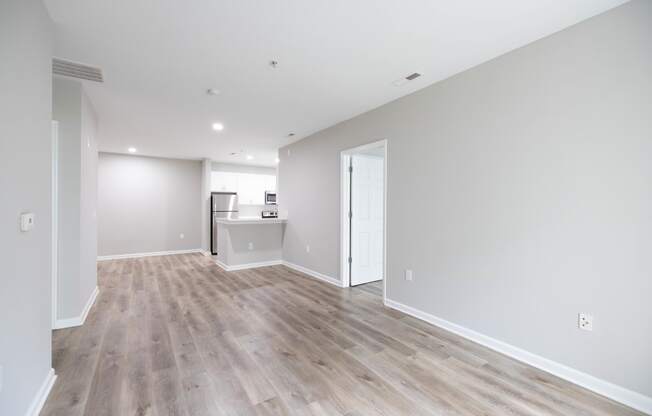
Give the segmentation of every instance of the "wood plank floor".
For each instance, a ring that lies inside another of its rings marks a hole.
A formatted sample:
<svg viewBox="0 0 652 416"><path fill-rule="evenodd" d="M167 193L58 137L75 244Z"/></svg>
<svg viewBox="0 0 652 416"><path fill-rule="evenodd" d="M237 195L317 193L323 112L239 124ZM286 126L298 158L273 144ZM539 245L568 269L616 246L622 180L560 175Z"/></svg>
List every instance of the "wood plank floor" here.
<svg viewBox="0 0 652 416"><path fill-rule="evenodd" d="M279 265L236 272L224 272L204 256L193 254L99 262L100 294L83 327L54 331L53 362L58 378L41 414L45 416L106 415L326 415L330 416L405 415L592 415L607 416L640 414L611 401L382 305L380 285L343 289L317 281Z"/></svg>

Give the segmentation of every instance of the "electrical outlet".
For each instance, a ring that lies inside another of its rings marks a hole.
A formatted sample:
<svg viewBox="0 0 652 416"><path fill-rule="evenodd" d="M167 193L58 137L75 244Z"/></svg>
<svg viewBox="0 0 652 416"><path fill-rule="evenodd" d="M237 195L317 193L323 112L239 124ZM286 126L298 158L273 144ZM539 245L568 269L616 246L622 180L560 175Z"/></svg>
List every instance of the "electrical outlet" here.
<svg viewBox="0 0 652 416"><path fill-rule="evenodd" d="M579 313L578 316L578 325L579 329L585 330L588 331L592 331L593 329L593 316L586 313Z"/></svg>
<svg viewBox="0 0 652 416"><path fill-rule="evenodd" d="M408 269L406 269L405 272L405 280L408 281L412 281L413 279L413 274L412 270Z"/></svg>
<svg viewBox="0 0 652 416"><path fill-rule="evenodd" d="M22 232L27 232L33 229L34 227L35 216L34 213L28 212L26 213L22 213L20 216L20 228Z"/></svg>
<svg viewBox="0 0 652 416"><path fill-rule="evenodd" d="M249 250L253 250L254 249L254 245L253 242L249 242L248 244L248 248Z"/></svg>
<svg viewBox="0 0 652 416"><path fill-rule="evenodd" d="M185 236L182 232L179 236L180 239L184 239L185 237Z"/></svg>
<svg viewBox="0 0 652 416"><path fill-rule="evenodd" d="M310 253L310 246L308 245L306 245L306 252L309 253Z"/></svg>

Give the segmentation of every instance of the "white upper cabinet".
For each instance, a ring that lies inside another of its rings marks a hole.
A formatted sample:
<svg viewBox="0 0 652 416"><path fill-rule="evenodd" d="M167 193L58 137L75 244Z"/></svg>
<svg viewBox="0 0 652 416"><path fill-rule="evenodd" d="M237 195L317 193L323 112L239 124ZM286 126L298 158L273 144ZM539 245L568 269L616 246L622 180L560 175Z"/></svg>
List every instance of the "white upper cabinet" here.
<svg viewBox="0 0 652 416"><path fill-rule="evenodd" d="M265 190L268 191L276 191L276 176L272 175L264 175L265 177Z"/></svg>
<svg viewBox="0 0 652 416"><path fill-rule="evenodd" d="M247 174L240 174L238 178L238 199L240 204L256 205L260 205L264 203L264 190L262 185L264 180L261 175Z"/></svg>
<svg viewBox="0 0 652 416"><path fill-rule="evenodd" d="M211 185L212 183L212 191L217 192L238 192L238 182L237 173L225 172L212 172Z"/></svg>
<svg viewBox="0 0 652 416"><path fill-rule="evenodd" d="M228 172L227 172L213 171L211 179L211 190L215 192L237 192L240 205L264 205L264 197L265 191L275 191L276 187L276 176L272 175Z"/></svg>

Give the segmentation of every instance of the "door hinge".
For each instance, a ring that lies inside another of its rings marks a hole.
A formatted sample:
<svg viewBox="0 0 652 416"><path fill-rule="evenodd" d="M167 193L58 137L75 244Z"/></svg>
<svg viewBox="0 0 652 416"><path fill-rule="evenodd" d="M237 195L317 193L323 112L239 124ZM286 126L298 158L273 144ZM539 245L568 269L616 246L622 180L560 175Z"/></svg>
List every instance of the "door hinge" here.
<svg viewBox="0 0 652 416"><path fill-rule="evenodd" d="M348 263L351 264L352 262L352 257L348 257Z"/></svg>
<svg viewBox="0 0 652 416"><path fill-rule="evenodd" d="M348 214L349 219L353 218L352 217L352 213L350 210Z"/></svg>
<svg viewBox="0 0 652 416"><path fill-rule="evenodd" d="M349 169L348 169L351 174L353 171L353 167L351 166L349 166Z"/></svg>

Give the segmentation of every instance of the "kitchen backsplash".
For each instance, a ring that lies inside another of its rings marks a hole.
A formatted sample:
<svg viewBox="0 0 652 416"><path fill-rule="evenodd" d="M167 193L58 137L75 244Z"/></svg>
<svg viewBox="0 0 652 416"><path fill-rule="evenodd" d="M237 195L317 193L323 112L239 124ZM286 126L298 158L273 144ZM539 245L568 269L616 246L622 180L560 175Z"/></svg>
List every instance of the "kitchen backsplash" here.
<svg viewBox="0 0 652 416"><path fill-rule="evenodd" d="M277 205L251 205L239 204L239 217L260 217L263 210L268 211L277 211Z"/></svg>

